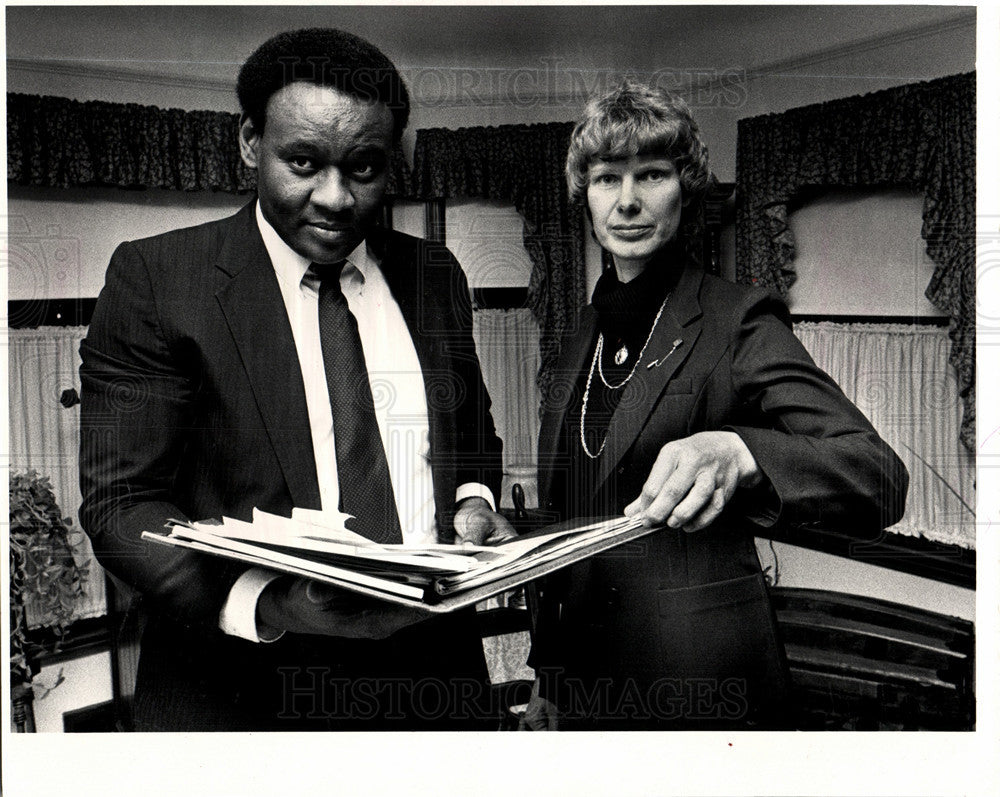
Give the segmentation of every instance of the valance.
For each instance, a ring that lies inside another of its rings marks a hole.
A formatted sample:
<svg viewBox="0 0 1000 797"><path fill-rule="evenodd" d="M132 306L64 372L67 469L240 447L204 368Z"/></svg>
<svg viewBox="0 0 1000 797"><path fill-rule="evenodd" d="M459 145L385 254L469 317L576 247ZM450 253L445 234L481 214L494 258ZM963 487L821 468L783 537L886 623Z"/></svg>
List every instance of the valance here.
<svg viewBox="0 0 1000 797"><path fill-rule="evenodd" d="M975 450L975 260L976 94L975 73L968 73L742 120L738 124L737 159L737 279L742 282L772 287L784 294L794 281L795 243L788 225L789 207L806 189L828 187L905 187L924 192L922 236L936 268L924 295L937 307L950 315L951 363L956 369L964 408L961 436L967 448Z"/></svg>
<svg viewBox="0 0 1000 797"><path fill-rule="evenodd" d="M242 163L237 140L239 114L213 111L192 111L96 101L81 102L65 98L11 93L7 95L8 181L20 185L45 187L106 186L125 188L158 188L188 191L208 190L239 194L255 190L255 174ZM410 193L408 164L397 146L390 174L388 195L396 196Z"/></svg>

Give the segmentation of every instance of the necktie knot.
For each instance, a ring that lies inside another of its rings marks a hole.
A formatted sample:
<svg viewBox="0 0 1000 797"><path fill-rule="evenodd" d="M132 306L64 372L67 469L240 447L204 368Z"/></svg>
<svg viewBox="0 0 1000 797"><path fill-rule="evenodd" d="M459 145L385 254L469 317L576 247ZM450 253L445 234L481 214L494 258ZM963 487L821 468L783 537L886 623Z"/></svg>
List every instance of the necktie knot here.
<svg viewBox="0 0 1000 797"><path fill-rule="evenodd" d="M319 280L321 287L339 286L340 278L343 270L347 264L347 260L343 260L333 263L311 263L310 270Z"/></svg>

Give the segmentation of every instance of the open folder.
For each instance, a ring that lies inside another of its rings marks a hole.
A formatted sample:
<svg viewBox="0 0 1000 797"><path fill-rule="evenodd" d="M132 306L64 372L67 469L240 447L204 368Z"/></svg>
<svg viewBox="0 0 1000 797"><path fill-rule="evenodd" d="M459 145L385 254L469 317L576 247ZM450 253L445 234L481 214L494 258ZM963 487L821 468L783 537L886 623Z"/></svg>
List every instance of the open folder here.
<svg viewBox="0 0 1000 797"><path fill-rule="evenodd" d="M288 518L255 510L252 523L225 518L221 525L171 521L162 533L143 532L142 536L153 543L184 548L316 580L387 601L439 613L465 607L612 548L628 543L657 530L625 517L578 520L558 524L488 547L460 543L423 545L379 544L348 530L343 524L344 515L297 510Z"/></svg>

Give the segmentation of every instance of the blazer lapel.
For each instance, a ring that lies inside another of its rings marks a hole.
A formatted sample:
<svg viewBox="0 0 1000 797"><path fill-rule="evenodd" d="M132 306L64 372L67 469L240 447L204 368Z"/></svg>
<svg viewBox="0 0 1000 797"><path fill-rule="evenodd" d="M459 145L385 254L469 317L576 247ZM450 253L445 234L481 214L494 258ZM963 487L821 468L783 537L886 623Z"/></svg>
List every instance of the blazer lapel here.
<svg viewBox="0 0 1000 797"><path fill-rule="evenodd" d="M597 482L598 487L604 483L633 444L669 381L693 348L702 328L700 303L698 296L703 274L700 270L689 267L683 272L668 301L665 310L650 339L646 354L626 387L609 426L606 446L601 459ZM658 359L660 364L651 368L647 366Z"/></svg>
<svg viewBox="0 0 1000 797"><path fill-rule="evenodd" d="M248 376L252 391L283 473L294 507L319 507L319 493L304 386L291 328L273 267L259 232L252 202L235 219L229 237L224 241L216 266L232 278L216 294Z"/></svg>
<svg viewBox="0 0 1000 797"><path fill-rule="evenodd" d="M456 485L454 457L438 456L440 441L455 439L457 426L454 413L446 409L446 404L428 394L428 376L442 372L453 375L455 371L449 357L446 345L441 345L441 337L432 333L440 327L440 321L432 317L440 311L437 303L442 299L424 288L422 270L429 264L413 262L395 245L391 232L375 227L366 237L373 251L380 258L380 270L400 310L411 337L423 375L427 401L430 456L435 502L439 512L454 505Z"/></svg>
<svg viewBox="0 0 1000 797"><path fill-rule="evenodd" d="M558 438L579 375L582 369L588 366L588 356L593 354L592 346L596 327L597 313L589 304L581 311L578 329L563 336L560 354L556 364L549 401L544 405L540 428L538 451L538 493L540 502L544 502L549 495L555 466L554 458L558 448Z"/></svg>

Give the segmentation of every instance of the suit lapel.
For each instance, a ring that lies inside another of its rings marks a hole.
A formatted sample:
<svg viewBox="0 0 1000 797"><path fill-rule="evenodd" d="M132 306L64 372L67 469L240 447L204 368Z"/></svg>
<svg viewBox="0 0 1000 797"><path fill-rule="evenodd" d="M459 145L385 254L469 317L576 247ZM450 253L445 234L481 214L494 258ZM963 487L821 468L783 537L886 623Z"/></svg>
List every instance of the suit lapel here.
<svg viewBox="0 0 1000 797"><path fill-rule="evenodd" d="M558 450L558 438L581 370L589 366L588 356L593 354L592 346L596 328L597 313L589 304L581 311L578 329L563 337L560 354L556 364L550 398L543 410L539 436L538 458L539 480L539 497L542 502L549 496L555 464L553 460Z"/></svg>
<svg viewBox="0 0 1000 797"><path fill-rule="evenodd" d="M699 269L687 268L682 274L669 299L663 314L650 339L645 356L626 387L609 426L606 446L601 459L597 482L598 487L603 484L631 447L669 381L693 348L702 328L700 303L698 296L703 274ZM646 367L655 360L662 360L658 366L651 368Z"/></svg>
<svg viewBox="0 0 1000 797"><path fill-rule="evenodd" d="M442 440L455 440L457 429L454 412L448 410L448 403L437 400L427 392L434 385L428 378L441 372L454 376L455 370L447 351L447 346L441 344L441 338L432 333L442 327L438 315L445 311L437 306L441 299L430 290L425 290L423 270L430 264L416 262L403 252L390 232L376 227L367 236L368 243L380 261L380 269L407 327L417 355L423 377L428 416L428 433L436 507L441 511L454 504L456 488L454 456L444 457L437 455ZM446 474L443 469L450 468Z"/></svg>
<svg viewBox="0 0 1000 797"><path fill-rule="evenodd" d="M274 270L259 232L252 202L237 216L215 265L232 278L215 295L228 324L294 505L298 507L319 507L318 486L304 386L292 332Z"/></svg>

